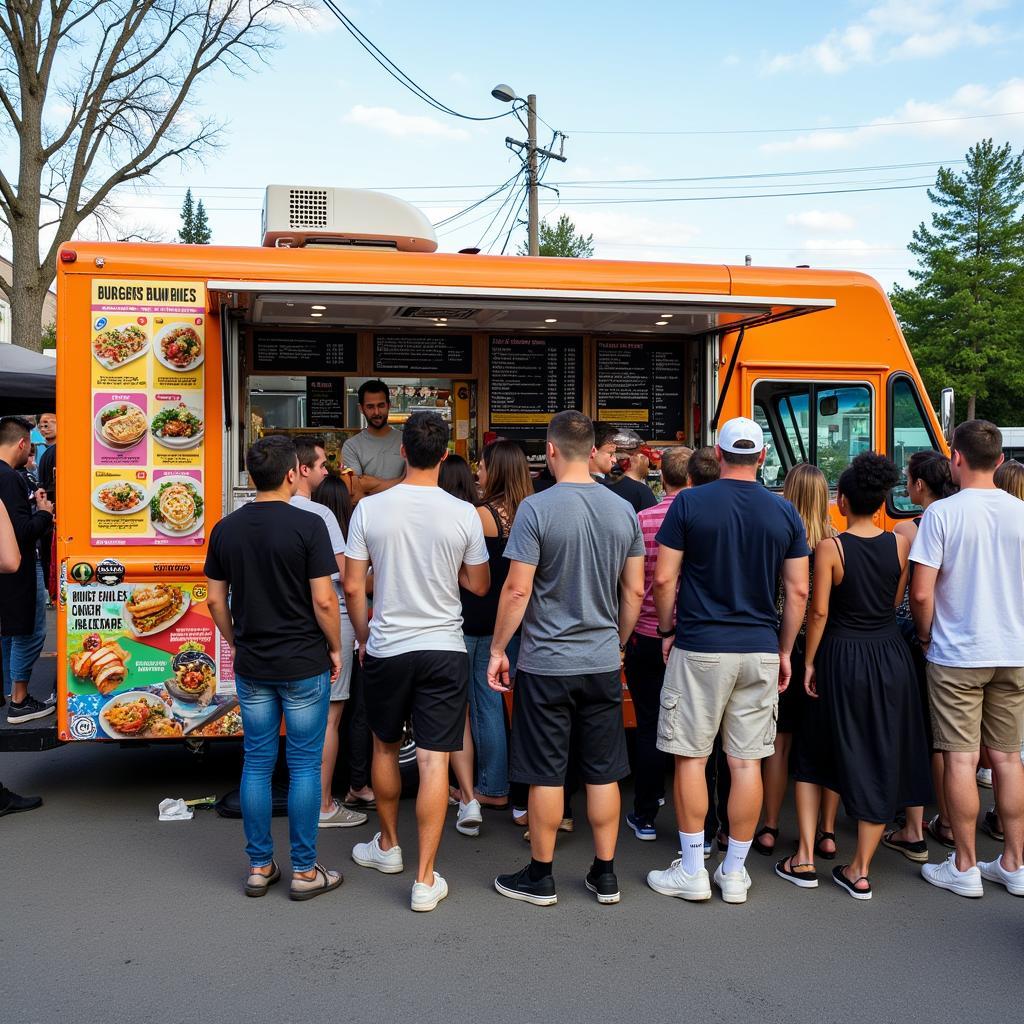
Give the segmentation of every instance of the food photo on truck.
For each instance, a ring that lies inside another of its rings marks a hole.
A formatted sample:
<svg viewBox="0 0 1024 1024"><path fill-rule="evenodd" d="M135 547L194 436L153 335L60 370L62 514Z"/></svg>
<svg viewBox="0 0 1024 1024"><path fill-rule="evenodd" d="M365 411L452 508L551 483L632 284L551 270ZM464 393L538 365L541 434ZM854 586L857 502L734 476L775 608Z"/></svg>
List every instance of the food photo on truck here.
<svg viewBox="0 0 1024 1024"><path fill-rule="evenodd" d="M952 414L951 394L943 396L943 424L932 409L887 297L874 278L855 272L442 253L423 213L392 196L349 189L271 186L266 190L262 244L251 248L72 241L61 247L57 268L57 414L63 427L57 462L58 672L56 724L37 746L86 741L191 743L240 737L242 729L230 653L210 617L202 565L214 523L254 495L243 465L247 446L267 433L324 437L331 472L343 474L341 446L364 426L356 396L361 383L381 378L392 391L390 422L399 426L417 409L434 409L451 425L451 449L474 464L488 438L518 441L535 471L542 469L546 426L555 412L576 407L597 421L636 431L650 448L714 443L718 424L739 414L759 421L769 442L762 482L779 488L788 469L801 461L818 464L834 489L840 471L863 449L883 451L903 467L914 450L943 449ZM902 487L896 487L878 519L886 527L917 512ZM633 721L627 690L623 707L628 725ZM403 760L415 761L411 736Z"/></svg>

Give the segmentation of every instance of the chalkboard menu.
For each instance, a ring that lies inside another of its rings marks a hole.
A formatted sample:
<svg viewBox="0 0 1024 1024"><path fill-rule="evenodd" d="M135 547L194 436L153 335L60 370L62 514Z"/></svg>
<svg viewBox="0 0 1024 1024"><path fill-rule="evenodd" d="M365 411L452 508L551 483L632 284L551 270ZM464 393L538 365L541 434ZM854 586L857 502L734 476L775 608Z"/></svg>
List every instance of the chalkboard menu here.
<svg viewBox="0 0 1024 1024"><path fill-rule="evenodd" d="M472 339L470 335L449 335L440 331L435 334L422 335L404 334L374 336L373 352L374 372L386 374L413 374L443 376L450 374L472 374Z"/></svg>
<svg viewBox="0 0 1024 1024"><path fill-rule="evenodd" d="M490 338L489 380L490 428L502 436L518 439L544 438L549 420L558 412L582 407L583 346L581 338L550 336L539 338L505 337L496 336Z"/></svg>
<svg viewBox="0 0 1024 1024"><path fill-rule="evenodd" d="M292 373L297 375L320 371L355 373L357 369L357 337L355 333L256 332L253 336L251 370L257 373Z"/></svg>
<svg viewBox="0 0 1024 1024"><path fill-rule="evenodd" d="M307 376L306 381L307 410L306 415L307 427L339 427L344 425L344 402L345 398L344 377L317 377Z"/></svg>
<svg viewBox="0 0 1024 1024"><path fill-rule="evenodd" d="M678 342L599 341L597 345L597 399L598 419L637 431L647 441L676 441L678 433L686 430L684 410L684 347Z"/></svg>

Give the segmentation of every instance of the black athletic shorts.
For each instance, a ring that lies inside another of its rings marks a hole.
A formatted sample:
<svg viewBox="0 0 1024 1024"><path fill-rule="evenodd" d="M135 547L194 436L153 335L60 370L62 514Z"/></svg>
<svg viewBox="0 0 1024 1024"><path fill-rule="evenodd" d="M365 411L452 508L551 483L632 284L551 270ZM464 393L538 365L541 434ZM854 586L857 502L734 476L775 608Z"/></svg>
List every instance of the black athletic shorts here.
<svg viewBox="0 0 1024 1024"><path fill-rule="evenodd" d="M618 781L630 774L622 712L622 689L620 671L567 676L544 676L520 670L516 676L511 733L510 776L512 781L531 785L564 786L569 761L570 737L579 760L580 778L586 784L605 784Z"/></svg>
<svg viewBox="0 0 1024 1024"><path fill-rule="evenodd" d="M414 651L386 658L378 658L366 654L362 670L367 719L371 730L384 743L395 743L401 739L404 723L411 718L416 745L426 750L449 752L462 750L468 696L469 662L465 652L441 651Z"/></svg>

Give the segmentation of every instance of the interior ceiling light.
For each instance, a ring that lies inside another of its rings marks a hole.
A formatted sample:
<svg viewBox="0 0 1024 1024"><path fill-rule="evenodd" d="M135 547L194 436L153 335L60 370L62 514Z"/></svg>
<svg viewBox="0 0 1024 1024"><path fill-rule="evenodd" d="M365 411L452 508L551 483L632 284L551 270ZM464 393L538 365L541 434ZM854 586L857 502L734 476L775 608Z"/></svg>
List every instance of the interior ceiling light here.
<svg viewBox="0 0 1024 1024"><path fill-rule="evenodd" d="M314 310L324 311L328 308L327 307L323 305L313 305L311 308Z"/></svg>
<svg viewBox="0 0 1024 1024"><path fill-rule="evenodd" d="M662 314L662 317L666 319L670 318L675 314L669 313L667 314Z"/></svg>
<svg viewBox="0 0 1024 1024"><path fill-rule="evenodd" d="M655 322L656 327L657 326L663 326L667 324L667 320L660 320Z"/></svg>
<svg viewBox="0 0 1024 1024"><path fill-rule="evenodd" d="M557 319L555 318L546 318L544 323L557 323Z"/></svg>
<svg viewBox="0 0 1024 1024"><path fill-rule="evenodd" d="M321 317L323 316L323 314L318 312L314 312L309 315L314 318Z"/></svg>

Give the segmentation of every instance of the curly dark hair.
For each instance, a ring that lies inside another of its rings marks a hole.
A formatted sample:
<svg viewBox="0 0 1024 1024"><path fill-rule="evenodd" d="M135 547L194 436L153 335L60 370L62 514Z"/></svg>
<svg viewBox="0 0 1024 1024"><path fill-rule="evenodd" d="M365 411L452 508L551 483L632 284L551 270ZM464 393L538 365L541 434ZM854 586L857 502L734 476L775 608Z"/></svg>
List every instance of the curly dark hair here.
<svg viewBox="0 0 1024 1024"><path fill-rule="evenodd" d="M878 453L866 451L854 458L841 475L838 482L838 493L845 498L852 513L856 515L872 515L885 502L886 494L900 481L900 472L892 461Z"/></svg>

